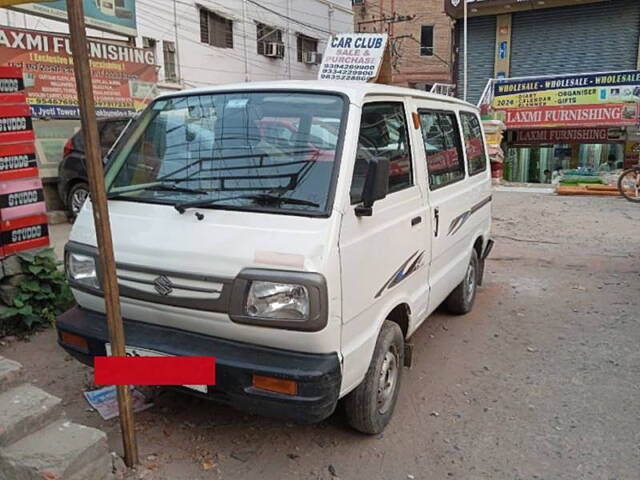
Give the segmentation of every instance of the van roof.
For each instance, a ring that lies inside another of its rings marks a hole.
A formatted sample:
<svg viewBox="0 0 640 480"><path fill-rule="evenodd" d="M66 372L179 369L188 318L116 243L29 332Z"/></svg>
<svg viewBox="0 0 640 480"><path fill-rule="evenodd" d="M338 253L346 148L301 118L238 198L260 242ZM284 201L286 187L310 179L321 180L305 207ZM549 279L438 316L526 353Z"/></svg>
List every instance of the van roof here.
<svg viewBox="0 0 640 480"><path fill-rule="evenodd" d="M415 89L372 83L340 81L336 82L325 80L289 80L285 81L253 82L218 85L178 91L162 94L157 98L163 98L186 95L245 90L299 90L333 92L342 93L348 96L353 103L360 104L365 96L375 94L393 96L408 96L421 99L429 99L476 108L476 106L454 97L426 92Z"/></svg>

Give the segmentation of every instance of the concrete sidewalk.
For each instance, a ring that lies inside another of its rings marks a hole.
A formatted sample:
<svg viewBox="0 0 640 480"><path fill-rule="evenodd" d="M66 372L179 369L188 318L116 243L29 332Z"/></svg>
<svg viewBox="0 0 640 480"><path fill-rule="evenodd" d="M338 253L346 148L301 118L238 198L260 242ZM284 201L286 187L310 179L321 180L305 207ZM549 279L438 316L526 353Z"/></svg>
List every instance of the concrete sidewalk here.
<svg viewBox="0 0 640 480"><path fill-rule="evenodd" d="M64 247L68 240L72 225L68 223L63 223L59 224L49 225L49 233L51 245L54 249L57 258L61 261L64 259Z"/></svg>

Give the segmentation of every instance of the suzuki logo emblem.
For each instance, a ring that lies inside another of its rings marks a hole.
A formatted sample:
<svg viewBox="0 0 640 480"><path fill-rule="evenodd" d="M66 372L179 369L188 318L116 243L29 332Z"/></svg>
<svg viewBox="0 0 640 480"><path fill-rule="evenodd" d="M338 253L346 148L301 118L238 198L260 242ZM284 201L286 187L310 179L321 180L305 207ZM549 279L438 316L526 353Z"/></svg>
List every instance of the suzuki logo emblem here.
<svg viewBox="0 0 640 480"><path fill-rule="evenodd" d="M161 275L154 280L153 283L155 289L160 295L165 296L169 295L173 290L173 285L170 279L166 275Z"/></svg>

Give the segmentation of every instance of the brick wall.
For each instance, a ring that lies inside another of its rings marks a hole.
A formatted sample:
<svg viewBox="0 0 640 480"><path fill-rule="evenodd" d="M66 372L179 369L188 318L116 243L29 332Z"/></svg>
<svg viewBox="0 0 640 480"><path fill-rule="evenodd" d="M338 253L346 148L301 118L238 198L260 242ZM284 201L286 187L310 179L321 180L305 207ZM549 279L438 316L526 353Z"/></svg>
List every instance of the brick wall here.
<svg viewBox="0 0 640 480"><path fill-rule="evenodd" d="M363 5L354 5L354 30L364 32L385 32L389 33L398 55L393 57L393 83L397 85L410 86L437 83L453 83L452 78L453 61L452 48L453 35L452 20L444 13L444 0L365 0ZM422 25L434 25L434 56L420 56L420 38ZM394 12L398 15L416 15L414 20L396 23L389 25L378 20L384 17L392 17ZM376 23L357 24L359 22L376 20ZM407 35L413 35L414 40L407 38L396 38Z"/></svg>

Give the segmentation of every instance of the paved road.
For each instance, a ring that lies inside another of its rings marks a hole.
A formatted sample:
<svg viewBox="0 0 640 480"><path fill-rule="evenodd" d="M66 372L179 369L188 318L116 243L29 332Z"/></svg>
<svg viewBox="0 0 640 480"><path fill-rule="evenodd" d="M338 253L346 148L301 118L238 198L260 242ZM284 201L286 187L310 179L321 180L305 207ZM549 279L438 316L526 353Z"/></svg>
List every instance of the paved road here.
<svg viewBox="0 0 640 480"><path fill-rule="evenodd" d="M638 480L640 471L640 206L612 198L564 198L537 194L496 192L494 199L495 237L497 245L488 264L486 281L472 313L460 318L438 312L414 335L415 366L406 373L394 420L381 437L364 437L347 429L341 412L319 425L302 427L238 413L230 408L169 392L156 397L156 407L137 415L139 442L144 466L130 478L165 479L329 479L337 476L343 479L559 479ZM12 344L0 353L23 362L38 385L65 399L67 411L74 420L109 431L112 448L120 451L117 420L105 422L88 410L80 391L90 385L90 371L65 356L54 344L55 334L51 330L35 337L31 343Z"/></svg>

